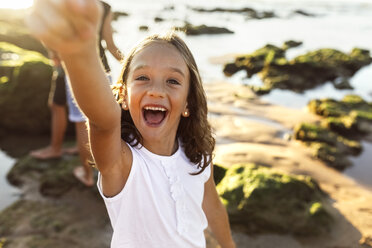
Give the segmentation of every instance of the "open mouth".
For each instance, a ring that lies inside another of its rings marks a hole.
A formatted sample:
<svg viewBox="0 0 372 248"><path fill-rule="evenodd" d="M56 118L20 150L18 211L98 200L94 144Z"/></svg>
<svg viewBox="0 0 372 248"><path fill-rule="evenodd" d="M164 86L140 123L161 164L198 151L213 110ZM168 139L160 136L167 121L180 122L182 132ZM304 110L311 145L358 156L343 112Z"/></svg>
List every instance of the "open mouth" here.
<svg viewBox="0 0 372 248"><path fill-rule="evenodd" d="M143 116L146 123L151 126L157 126L161 124L165 118L167 114L167 109L163 107L145 106L142 111L143 112Z"/></svg>

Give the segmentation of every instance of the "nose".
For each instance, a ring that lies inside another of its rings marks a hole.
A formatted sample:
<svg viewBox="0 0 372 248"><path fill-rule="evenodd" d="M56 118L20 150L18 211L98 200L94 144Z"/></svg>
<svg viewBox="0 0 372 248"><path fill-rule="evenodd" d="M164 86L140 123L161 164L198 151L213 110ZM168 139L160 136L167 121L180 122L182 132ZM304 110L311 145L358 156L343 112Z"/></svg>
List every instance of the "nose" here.
<svg viewBox="0 0 372 248"><path fill-rule="evenodd" d="M152 87L148 89L147 94L148 95L153 97L157 97L164 98L165 96L165 90L163 84L159 82L154 82L152 85Z"/></svg>

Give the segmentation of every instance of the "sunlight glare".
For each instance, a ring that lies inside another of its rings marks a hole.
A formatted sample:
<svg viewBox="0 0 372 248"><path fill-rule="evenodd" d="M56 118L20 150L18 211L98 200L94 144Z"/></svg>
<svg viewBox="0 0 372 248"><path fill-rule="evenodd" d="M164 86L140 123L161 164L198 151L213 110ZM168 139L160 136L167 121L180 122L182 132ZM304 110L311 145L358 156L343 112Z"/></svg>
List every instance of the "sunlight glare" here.
<svg viewBox="0 0 372 248"><path fill-rule="evenodd" d="M33 3L33 0L11 0L13 1L5 0L1 0L0 3L0 9L22 9L31 7Z"/></svg>

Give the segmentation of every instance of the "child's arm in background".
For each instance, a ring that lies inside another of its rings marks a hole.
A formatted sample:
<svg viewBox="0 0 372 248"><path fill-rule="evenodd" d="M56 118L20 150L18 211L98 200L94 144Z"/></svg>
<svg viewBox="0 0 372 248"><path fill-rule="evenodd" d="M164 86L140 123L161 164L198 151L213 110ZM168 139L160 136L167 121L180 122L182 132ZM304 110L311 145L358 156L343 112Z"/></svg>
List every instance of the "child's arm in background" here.
<svg viewBox="0 0 372 248"><path fill-rule="evenodd" d="M206 183L205 182L204 190L203 209L206 215L208 222L208 224L216 238L222 248L234 248L236 247L231 235L231 232L227 212L218 195L215 185L213 175L213 164L211 164L211 173L210 177Z"/></svg>
<svg viewBox="0 0 372 248"><path fill-rule="evenodd" d="M27 24L32 34L41 40L45 45L58 53L62 60L71 82L71 87L75 98L79 106L89 120L91 147L96 164L102 175L103 188L106 195L113 195L121 190L124 185L130 170L131 158L130 150L127 146L122 147L120 135L120 125L121 111L120 106L116 103L100 60L97 47L98 31L102 13L102 6L97 0L35 0L32 12L27 19ZM122 148L127 156L122 157Z"/></svg>

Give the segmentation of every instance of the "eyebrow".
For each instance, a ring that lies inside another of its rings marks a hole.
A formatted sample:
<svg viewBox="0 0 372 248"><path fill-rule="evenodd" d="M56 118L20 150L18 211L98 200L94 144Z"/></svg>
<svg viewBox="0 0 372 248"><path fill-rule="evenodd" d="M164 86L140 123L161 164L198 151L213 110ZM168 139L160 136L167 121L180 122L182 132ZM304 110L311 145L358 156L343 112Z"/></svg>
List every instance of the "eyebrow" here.
<svg viewBox="0 0 372 248"><path fill-rule="evenodd" d="M180 74L185 78L186 78L185 74L178 68L174 67L168 67L167 69L171 70L172 71L176 72ZM147 65L137 65L139 66L135 67L133 71L137 71L137 70L149 68L149 66Z"/></svg>

